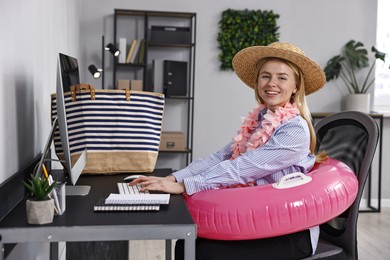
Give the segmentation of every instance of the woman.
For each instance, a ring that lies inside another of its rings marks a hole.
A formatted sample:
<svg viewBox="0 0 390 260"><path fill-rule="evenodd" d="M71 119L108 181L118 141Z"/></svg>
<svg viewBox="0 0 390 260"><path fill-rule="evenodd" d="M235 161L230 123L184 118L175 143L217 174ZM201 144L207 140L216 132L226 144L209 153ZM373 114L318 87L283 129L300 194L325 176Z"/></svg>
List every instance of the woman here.
<svg viewBox="0 0 390 260"><path fill-rule="evenodd" d="M190 195L199 191L246 185L262 185L276 182L287 173L298 172L308 173L316 161L321 162L327 158L323 153L315 155L316 138L305 96L318 90L325 84L325 76L321 67L309 58L298 48L288 43L277 42L266 46L255 46L244 49L236 54L233 60L233 67L236 73L245 84L254 89L256 98L259 104L248 116L244 121L237 134L230 143L220 150L203 159L196 160L183 169L165 178L149 177L144 177L134 180L131 185L140 182L145 190L157 190L177 194L185 192ZM201 239L197 239L197 259L236 259L240 257L244 259L297 259L311 255L315 251L319 234L319 227L314 227L307 231L274 238L245 241L220 241ZM182 241L178 241L176 248L176 255L178 260L183 248Z"/></svg>

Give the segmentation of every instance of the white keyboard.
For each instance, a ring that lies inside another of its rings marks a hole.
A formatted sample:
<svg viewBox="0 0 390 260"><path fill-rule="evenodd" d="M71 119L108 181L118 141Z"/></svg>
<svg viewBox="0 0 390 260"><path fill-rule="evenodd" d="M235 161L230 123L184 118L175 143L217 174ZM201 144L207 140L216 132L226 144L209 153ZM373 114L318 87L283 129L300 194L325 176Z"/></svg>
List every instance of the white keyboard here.
<svg viewBox="0 0 390 260"><path fill-rule="evenodd" d="M145 191L141 192L140 189L141 189L141 185L139 183L133 186L130 186L129 183L117 183L118 189L119 190L119 194L149 194L149 191Z"/></svg>

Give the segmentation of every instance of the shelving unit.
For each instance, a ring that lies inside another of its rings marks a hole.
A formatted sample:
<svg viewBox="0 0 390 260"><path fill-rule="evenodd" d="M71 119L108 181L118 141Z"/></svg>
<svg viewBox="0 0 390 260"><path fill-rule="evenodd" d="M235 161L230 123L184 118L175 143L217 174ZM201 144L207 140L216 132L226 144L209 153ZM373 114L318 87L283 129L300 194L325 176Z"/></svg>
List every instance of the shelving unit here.
<svg viewBox="0 0 390 260"><path fill-rule="evenodd" d="M178 12L170 12L135 10L114 9L114 39L117 45L119 45L119 38L126 38L127 44L126 52L128 52L130 43L134 39L145 39L145 50L143 63L119 63L116 57L113 62L113 86L117 86L118 79L137 80L143 80L143 90L161 92L164 86L157 85L152 81L155 77L153 69L153 60L158 60L183 61L187 62L186 92L185 96L166 96L166 103L163 122L163 131L179 131L185 134L186 149L166 151L160 151L159 159L157 163L157 167L167 167L175 169L179 169L185 167L192 159L193 135L194 99L195 57L196 35L196 13ZM188 43L162 42L157 42L154 38L152 41L152 26L163 26L189 29L190 40Z"/></svg>

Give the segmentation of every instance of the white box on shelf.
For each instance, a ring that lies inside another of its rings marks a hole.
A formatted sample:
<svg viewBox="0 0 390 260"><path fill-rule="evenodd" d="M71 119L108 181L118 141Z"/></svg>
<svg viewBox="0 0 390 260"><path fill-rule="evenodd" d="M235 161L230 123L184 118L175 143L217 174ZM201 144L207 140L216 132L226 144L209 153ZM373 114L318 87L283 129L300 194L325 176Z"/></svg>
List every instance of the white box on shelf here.
<svg viewBox="0 0 390 260"><path fill-rule="evenodd" d="M118 62L121 63L125 63L126 61L126 46L127 42L126 38L119 38L119 46L120 54L118 58Z"/></svg>

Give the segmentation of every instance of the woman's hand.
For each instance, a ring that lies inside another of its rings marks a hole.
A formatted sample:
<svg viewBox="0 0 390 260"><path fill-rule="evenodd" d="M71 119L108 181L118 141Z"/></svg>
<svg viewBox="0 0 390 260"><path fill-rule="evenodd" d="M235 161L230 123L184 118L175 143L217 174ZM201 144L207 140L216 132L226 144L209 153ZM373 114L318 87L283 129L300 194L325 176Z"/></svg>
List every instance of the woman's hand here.
<svg viewBox="0 0 390 260"><path fill-rule="evenodd" d="M142 176L130 182L131 187L132 186L138 183L142 186L141 191L160 191L173 194L180 194L184 192L185 192L185 187L183 183L178 183L173 176L162 177L146 176Z"/></svg>

